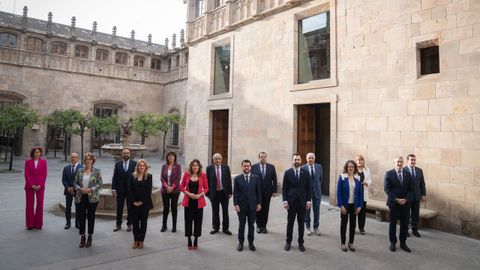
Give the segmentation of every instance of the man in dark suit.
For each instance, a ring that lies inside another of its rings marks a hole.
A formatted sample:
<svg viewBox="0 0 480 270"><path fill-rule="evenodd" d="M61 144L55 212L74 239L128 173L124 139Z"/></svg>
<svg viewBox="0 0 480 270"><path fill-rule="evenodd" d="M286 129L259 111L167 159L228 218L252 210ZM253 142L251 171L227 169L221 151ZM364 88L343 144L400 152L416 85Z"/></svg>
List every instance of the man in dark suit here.
<svg viewBox="0 0 480 270"><path fill-rule="evenodd" d="M259 177L260 181L262 200L261 210L257 212L256 222L257 224L257 233L268 233L267 228L268 217L269 213L269 209L271 198L277 196L277 176L275 166L267 162L267 154L263 152L258 153L259 163L252 165L252 173Z"/></svg>
<svg viewBox="0 0 480 270"><path fill-rule="evenodd" d="M313 223L313 227L315 235L320 236L321 234L319 230L319 220L320 216L319 214L320 210L321 196L321 187L323 176L323 169L321 165L315 162L315 153L307 153L306 158L308 163L303 166L304 170L309 172L309 178L312 191L312 204L314 220ZM312 210L307 208L305 218L305 226L307 231L307 235L312 235L311 227L310 210Z"/></svg>
<svg viewBox="0 0 480 270"><path fill-rule="evenodd" d="M410 201L412 200L413 192L413 182L409 174L403 171L403 157L400 156L394 159L395 168L386 172L384 179L384 190L387 195L387 206L389 207L390 217L389 231L390 249L392 252L396 250L395 246L397 241L396 232L396 228L397 220L400 220L400 232L399 236L400 242L400 247L407 252L411 252L410 248L408 247L406 243L408 228L410 205Z"/></svg>
<svg viewBox="0 0 480 270"><path fill-rule="evenodd" d="M238 252L243 250L245 224L248 217L248 235L249 249L254 252L256 249L254 245L254 225L256 214L261 208L262 198L260 184L260 180L258 176L250 173L251 169L251 162L248 160L242 160L242 167L243 173L234 178L234 187L233 200L235 209L238 215L239 221L238 239L239 243L237 247Z"/></svg>
<svg viewBox="0 0 480 270"><path fill-rule="evenodd" d="M425 182L422 168L416 167L416 156L413 154L409 154L407 157L407 165L403 170L410 175L413 181L413 188L414 186L413 195L414 193L413 199L410 203L410 208L411 224L412 234L417 237L422 237L418 231L418 224L420 207L420 203L426 201L426 193Z"/></svg>
<svg viewBox="0 0 480 270"><path fill-rule="evenodd" d="M229 200L232 196L232 183L230 170L228 165L222 165L222 157L219 153L213 154L213 160L214 164L207 167L206 174L209 185L209 190L206 196L210 199L212 206L212 226L213 228L210 234L214 234L218 232L220 227L220 219L219 215L220 203L222 207L222 214L223 218L222 223L222 229L225 234L232 235L229 229L229 223L228 204Z"/></svg>
<svg viewBox="0 0 480 270"><path fill-rule="evenodd" d="M77 153L71 153L70 159L71 163L64 167L62 175L62 183L64 187L64 194L66 199L65 212L66 224L64 228L68 230L71 226L71 209L73 200L75 196L74 180L78 169L84 167L78 162L79 158ZM77 217L77 213L75 216L75 227L79 229L79 223ZM78 213L77 211L74 212Z"/></svg>
<svg viewBox="0 0 480 270"><path fill-rule="evenodd" d="M129 148L124 148L122 151L122 160L115 163L114 171L112 179L112 192L113 196L117 198L116 221L116 225L113 230L115 232L121 229L122 220L125 201L127 201L127 231L132 231L130 208L131 203L128 194L128 182L129 178L135 170L136 165L136 161L130 160L131 153Z"/></svg>
<svg viewBox="0 0 480 270"><path fill-rule="evenodd" d="M283 207L288 211L287 220L286 243L284 247L284 251L289 251L291 247L292 238L295 219L297 219L298 229L298 236L299 250L303 252L305 251L304 242L304 226L305 210L311 208L311 190L309 177L309 173L300 167L301 159L299 154L296 153L292 155L293 167L284 172L282 189Z"/></svg>

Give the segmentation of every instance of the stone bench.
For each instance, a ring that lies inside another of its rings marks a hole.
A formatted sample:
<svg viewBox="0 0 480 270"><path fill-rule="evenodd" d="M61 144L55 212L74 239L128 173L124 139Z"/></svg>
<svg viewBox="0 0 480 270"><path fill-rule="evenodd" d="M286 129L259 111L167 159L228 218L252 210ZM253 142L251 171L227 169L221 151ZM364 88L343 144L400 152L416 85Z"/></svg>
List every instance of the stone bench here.
<svg viewBox="0 0 480 270"><path fill-rule="evenodd" d="M376 219L379 221L385 221L389 220L389 209L385 201L370 199L369 199L367 203L367 210L371 210L375 212ZM431 219L437 216L438 212L436 211L424 208L420 208L419 218L419 222L418 227L421 228L423 224L423 220L426 220Z"/></svg>

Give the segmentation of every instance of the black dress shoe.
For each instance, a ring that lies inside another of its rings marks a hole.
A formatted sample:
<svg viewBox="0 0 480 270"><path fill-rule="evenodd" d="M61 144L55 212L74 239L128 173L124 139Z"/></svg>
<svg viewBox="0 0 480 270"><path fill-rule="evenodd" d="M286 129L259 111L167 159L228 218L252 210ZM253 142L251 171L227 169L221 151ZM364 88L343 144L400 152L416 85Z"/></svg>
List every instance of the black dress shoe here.
<svg viewBox="0 0 480 270"><path fill-rule="evenodd" d="M224 232L224 233L228 235L232 235L232 232L227 229L222 231Z"/></svg>
<svg viewBox="0 0 480 270"><path fill-rule="evenodd" d="M303 244L299 244L299 249L301 252L305 252L306 249L305 248Z"/></svg>
<svg viewBox="0 0 480 270"><path fill-rule="evenodd" d="M214 234L220 231L218 230L220 229L212 229L214 230L210 231L210 234Z"/></svg>
<svg viewBox="0 0 480 270"><path fill-rule="evenodd" d="M132 225L127 225L127 229L126 230L127 232L131 232L132 230Z"/></svg>
<svg viewBox="0 0 480 270"><path fill-rule="evenodd" d="M389 247L390 251L395 252L396 250L395 244L390 244L390 249Z"/></svg>
<svg viewBox="0 0 480 270"><path fill-rule="evenodd" d="M290 243L286 243L284 247L285 252L286 251L289 251L291 248L291 244Z"/></svg>
<svg viewBox="0 0 480 270"><path fill-rule="evenodd" d="M402 245L401 243L400 248L409 253L411 252L411 250L406 244L406 243L403 244Z"/></svg>
<svg viewBox="0 0 480 270"><path fill-rule="evenodd" d="M113 231L116 232L120 230L122 228L120 227L122 226L118 225L114 227Z"/></svg>
<svg viewBox="0 0 480 270"><path fill-rule="evenodd" d="M176 232L176 228L174 228L176 227L172 228L171 232L174 233Z"/></svg>
<svg viewBox="0 0 480 270"><path fill-rule="evenodd" d="M64 229L69 229L71 226L70 222L69 224L68 222L64 227Z"/></svg>
<svg viewBox="0 0 480 270"><path fill-rule="evenodd" d="M255 251L256 249L256 248L253 243L249 243L249 248L251 251Z"/></svg>
<svg viewBox="0 0 480 270"><path fill-rule="evenodd" d="M237 251L239 251L239 252L243 250L243 244L241 243L240 242L237 246Z"/></svg>
<svg viewBox="0 0 480 270"><path fill-rule="evenodd" d="M262 228L262 233L267 234L268 232L266 228Z"/></svg>
<svg viewBox="0 0 480 270"><path fill-rule="evenodd" d="M27 230L33 230L35 228L31 227L28 227Z"/></svg>
<svg viewBox="0 0 480 270"><path fill-rule="evenodd" d="M166 226L162 226L161 230L159 231L164 232L168 229L167 228Z"/></svg>
<svg viewBox="0 0 480 270"><path fill-rule="evenodd" d="M257 231L256 229L257 233L259 233L259 234L263 232L262 228L261 227L257 227Z"/></svg>
<svg viewBox="0 0 480 270"><path fill-rule="evenodd" d="M420 232L419 234L418 230L414 230L412 233L413 235L417 237L421 237Z"/></svg>
<svg viewBox="0 0 480 270"><path fill-rule="evenodd" d="M353 252L355 252L355 248L352 246L354 245L349 243L348 245L348 249Z"/></svg>

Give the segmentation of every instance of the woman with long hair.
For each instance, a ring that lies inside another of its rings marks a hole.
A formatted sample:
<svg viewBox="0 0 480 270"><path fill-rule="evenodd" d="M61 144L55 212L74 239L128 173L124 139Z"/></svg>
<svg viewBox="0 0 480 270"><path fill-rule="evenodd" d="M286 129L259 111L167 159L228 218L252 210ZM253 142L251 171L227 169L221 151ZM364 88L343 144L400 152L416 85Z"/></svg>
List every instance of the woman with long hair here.
<svg viewBox="0 0 480 270"><path fill-rule="evenodd" d="M43 210L45 186L47 175L47 163L45 159L41 158L43 151L41 147L33 147L30 153L31 159L26 160L24 170L25 184L24 188L26 197L26 226L28 230L37 229L42 229L43 225ZM35 200L36 202L36 208L35 205Z"/></svg>
<svg viewBox="0 0 480 270"><path fill-rule="evenodd" d="M161 233L167 230L167 222L170 209L172 213L172 232L176 232L177 216L177 208L180 191L181 165L177 163L177 155L173 152L168 152L166 156L166 163L162 166L161 173L161 185L162 183L161 191L164 210L163 211L163 220L161 229Z"/></svg>
<svg viewBox="0 0 480 270"><path fill-rule="evenodd" d="M360 175L360 182L362 183L363 197L363 201L362 208L358 215L358 224L360 232L363 236L365 233L366 209L366 207L369 195L368 189L372 182L371 174L369 169L366 167L366 163L364 157L361 155L357 155L356 157L356 161L358 172L359 177Z"/></svg>

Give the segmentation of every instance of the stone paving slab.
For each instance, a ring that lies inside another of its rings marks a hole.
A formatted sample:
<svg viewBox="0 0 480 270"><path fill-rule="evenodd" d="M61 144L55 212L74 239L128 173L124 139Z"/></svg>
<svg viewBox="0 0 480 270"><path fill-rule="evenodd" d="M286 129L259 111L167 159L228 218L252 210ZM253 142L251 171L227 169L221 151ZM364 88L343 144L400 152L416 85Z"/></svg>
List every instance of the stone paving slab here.
<svg viewBox="0 0 480 270"><path fill-rule="evenodd" d="M0 173L0 269L145 269L285 269L480 269L480 241L460 236L429 229L421 230L422 238L409 238L407 243L413 251L410 255L399 249L393 253L388 250L388 223L379 222L372 218L367 219L366 235L356 234L355 239L356 252L341 252L340 247L339 225L340 221L338 210L324 202L321 207L321 227L322 236L305 236L306 253L302 253L298 249L295 226L292 251L287 252L283 251L286 225L286 212L281 206L281 200L278 196L272 200L268 234L255 234L256 253L246 249L242 252L236 252L238 221L232 205L230 204L230 218L233 237L220 233L210 236L211 222L211 208L209 203L205 209L202 236L199 240L199 251L187 251L184 234L183 207L178 208L178 233L160 232L161 216L150 217L144 250L132 250L133 235L124 230L117 232L112 231L115 221L110 218L97 218L92 248L78 249L79 238L77 229L64 230L64 217L57 209L58 203L64 200L63 191L60 180L61 168L66 164L49 158L49 175L47 181L43 230L25 231L24 209L25 201L23 188L24 182L22 173ZM98 159L96 165L102 169L105 181L110 180L113 170L113 161L107 157ZM152 166L151 171L154 176L154 185L159 185L159 175L161 159L153 157L147 157ZM15 167L19 169L23 168L23 160L15 160Z"/></svg>

